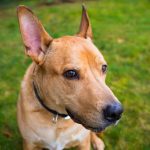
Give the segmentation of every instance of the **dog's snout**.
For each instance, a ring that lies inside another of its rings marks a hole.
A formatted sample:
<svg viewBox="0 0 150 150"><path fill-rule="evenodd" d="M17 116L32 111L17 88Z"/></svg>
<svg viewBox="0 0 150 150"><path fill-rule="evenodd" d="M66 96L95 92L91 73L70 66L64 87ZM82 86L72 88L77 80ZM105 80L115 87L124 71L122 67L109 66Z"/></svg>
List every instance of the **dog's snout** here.
<svg viewBox="0 0 150 150"><path fill-rule="evenodd" d="M123 108L121 104L119 103L114 103L116 104L107 105L105 109L103 110L104 116L104 117L107 121L112 122L116 121L120 119L123 112Z"/></svg>

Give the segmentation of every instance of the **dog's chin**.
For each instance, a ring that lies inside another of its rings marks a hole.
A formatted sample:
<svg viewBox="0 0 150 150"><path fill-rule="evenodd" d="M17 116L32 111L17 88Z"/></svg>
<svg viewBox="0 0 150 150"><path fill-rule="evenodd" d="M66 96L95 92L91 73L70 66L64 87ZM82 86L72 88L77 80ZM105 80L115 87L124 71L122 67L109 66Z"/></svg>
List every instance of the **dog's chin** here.
<svg viewBox="0 0 150 150"><path fill-rule="evenodd" d="M104 124L97 126L99 127L95 127L92 125L88 125L90 124L86 125L88 124L84 121L82 120L85 120L80 118L82 117L80 117L74 113L67 109L66 110L68 114L74 122L78 123L82 125L87 129L92 131L93 132L103 132L101 131L105 130L105 128L114 123L107 122L103 123Z"/></svg>
<svg viewBox="0 0 150 150"><path fill-rule="evenodd" d="M93 131L91 132L96 132L97 133L101 132L106 128L101 126L102 127L94 127L83 125L86 129Z"/></svg>

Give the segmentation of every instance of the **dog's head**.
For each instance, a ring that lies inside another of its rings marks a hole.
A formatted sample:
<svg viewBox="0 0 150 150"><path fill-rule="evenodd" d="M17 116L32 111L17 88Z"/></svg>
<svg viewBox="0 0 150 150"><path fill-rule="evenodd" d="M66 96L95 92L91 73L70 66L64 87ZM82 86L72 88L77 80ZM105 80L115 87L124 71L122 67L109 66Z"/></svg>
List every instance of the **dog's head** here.
<svg viewBox="0 0 150 150"><path fill-rule="evenodd" d="M72 119L76 122L81 124L87 128L93 131L101 131L107 126L119 120L123 111L122 107L120 103L106 84L105 80L107 68L107 64L103 56L97 48L92 41L92 31L90 22L86 11L84 7L83 8L81 21L80 25L80 29L77 35L73 36L65 36L55 39L54 39L47 33L42 25L35 15L27 8L23 6L18 6L18 15L21 33L25 47L27 55L31 57L38 67L37 72L37 81L43 96L46 104L53 109L57 109L61 113L68 113Z"/></svg>

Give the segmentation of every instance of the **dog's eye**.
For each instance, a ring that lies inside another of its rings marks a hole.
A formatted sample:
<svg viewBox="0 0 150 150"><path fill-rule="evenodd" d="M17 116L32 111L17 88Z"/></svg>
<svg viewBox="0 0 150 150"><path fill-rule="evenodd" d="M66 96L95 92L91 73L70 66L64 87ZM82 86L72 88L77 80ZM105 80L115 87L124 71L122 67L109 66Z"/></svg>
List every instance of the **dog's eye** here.
<svg viewBox="0 0 150 150"><path fill-rule="evenodd" d="M79 79L79 75L77 71L75 70L69 70L65 72L64 72L63 76L68 79L72 80L77 79Z"/></svg>
<svg viewBox="0 0 150 150"><path fill-rule="evenodd" d="M102 65L102 72L105 73L106 73L107 69L107 65L105 64L106 65Z"/></svg>

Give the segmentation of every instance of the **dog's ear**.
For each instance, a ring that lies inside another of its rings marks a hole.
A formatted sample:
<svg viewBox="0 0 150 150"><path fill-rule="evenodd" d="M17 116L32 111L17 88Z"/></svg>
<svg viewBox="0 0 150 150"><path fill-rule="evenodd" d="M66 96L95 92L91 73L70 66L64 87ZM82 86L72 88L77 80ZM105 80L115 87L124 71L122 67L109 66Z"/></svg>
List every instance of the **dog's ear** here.
<svg viewBox="0 0 150 150"><path fill-rule="evenodd" d="M29 56L37 63L41 65L44 59L45 53L49 45L52 40L52 37L50 37L38 19L33 13L30 9L24 6L20 6L17 8L17 12L19 23L21 33L24 45L25 45L26 53Z"/></svg>
<svg viewBox="0 0 150 150"><path fill-rule="evenodd" d="M81 37L88 38L88 37L92 39L93 36L92 31L92 30L89 18L88 14L84 5L82 5L82 14L80 26L79 31L77 35Z"/></svg>

